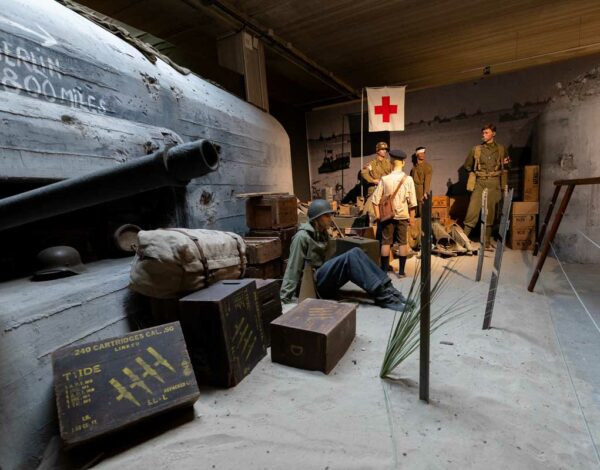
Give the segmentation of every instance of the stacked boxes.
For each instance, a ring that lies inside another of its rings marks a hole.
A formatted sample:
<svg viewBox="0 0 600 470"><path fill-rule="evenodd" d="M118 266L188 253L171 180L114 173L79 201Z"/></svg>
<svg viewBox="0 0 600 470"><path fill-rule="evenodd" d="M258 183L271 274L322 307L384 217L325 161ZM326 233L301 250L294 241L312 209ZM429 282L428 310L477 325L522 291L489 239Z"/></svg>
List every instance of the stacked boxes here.
<svg viewBox="0 0 600 470"><path fill-rule="evenodd" d="M280 278L283 273L283 267L289 255L292 237L296 234L298 224L297 201L295 195L272 195L266 194L261 196L251 197L246 204L246 223L249 228L248 237L274 237L280 240L281 252L276 259L258 263L249 262L246 273L246 277L264 278Z"/></svg>
<svg viewBox="0 0 600 470"><path fill-rule="evenodd" d="M515 250L532 250L535 244L536 238L536 220L539 209L539 203L535 202L514 202L512 206L512 214L510 228L510 237L508 247Z"/></svg>
<svg viewBox="0 0 600 470"><path fill-rule="evenodd" d="M432 219L435 221L439 221L440 224L445 225L450 218L450 198L447 196L433 196L432 201Z"/></svg>

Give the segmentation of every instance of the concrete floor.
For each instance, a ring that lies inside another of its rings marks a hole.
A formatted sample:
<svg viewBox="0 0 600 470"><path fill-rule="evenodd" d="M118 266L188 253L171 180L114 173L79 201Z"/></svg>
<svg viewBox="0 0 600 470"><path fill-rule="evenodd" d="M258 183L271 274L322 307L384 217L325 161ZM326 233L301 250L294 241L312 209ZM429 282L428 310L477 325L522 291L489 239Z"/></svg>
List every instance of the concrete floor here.
<svg viewBox="0 0 600 470"><path fill-rule="evenodd" d="M268 355L240 385L230 390L206 389L195 406L195 419L99 463L98 468L111 469L175 468L180 469L338 469L393 468L580 469L597 468L600 462L594 442L600 443L600 333L573 293L556 261L549 259L535 294L525 290L533 262L530 253L506 250L491 330L480 330L493 257L486 257L484 280L478 284L473 281L477 258L460 258L456 273L438 305L461 296L475 308L471 312L447 325L432 337L430 405L418 401L418 352L397 369L398 381L381 380L378 376L394 312L362 304L357 311L357 338L331 375L295 369L272 363ZM600 323L600 306L597 289L600 266L566 266L596 323ZM438 273L448 262L439 260L434 268ZM410 280L394 281L406 290Z"/></svg>

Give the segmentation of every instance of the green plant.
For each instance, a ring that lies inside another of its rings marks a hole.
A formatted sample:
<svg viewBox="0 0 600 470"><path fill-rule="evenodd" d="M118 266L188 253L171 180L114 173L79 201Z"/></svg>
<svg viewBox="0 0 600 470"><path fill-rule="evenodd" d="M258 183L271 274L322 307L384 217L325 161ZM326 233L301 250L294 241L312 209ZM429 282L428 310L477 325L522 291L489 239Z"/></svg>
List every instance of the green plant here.
<svg viewBox="0 0 600 470"><path fill-rule="evenodd" d="M419 262L412 281L405 306L400 314L396 313L391 327L386 350L379 377L389 377L394 370L418 348L420 340L419 333L420 317L423 306L421 306L421 286L420 277L421 267ZM453 301L438 309L436 303L440 296L448 288L449 281L455 272L456 261L449 266L444 267L431 288L430 305L431 314L430 321L430 330L431 334L444 325L471 310L474 306L466 301L467 297L463 291Z"/></svg>

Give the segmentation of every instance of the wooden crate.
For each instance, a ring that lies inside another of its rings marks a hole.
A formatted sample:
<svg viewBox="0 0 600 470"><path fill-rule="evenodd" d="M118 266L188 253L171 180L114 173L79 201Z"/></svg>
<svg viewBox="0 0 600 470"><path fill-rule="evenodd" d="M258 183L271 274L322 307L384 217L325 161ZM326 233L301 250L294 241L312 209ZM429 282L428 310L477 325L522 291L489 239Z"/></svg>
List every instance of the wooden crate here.
<svg viewBox="0 0 600 470"><path fill-rule="evenodd" d="M196 376L199 383L227 387L235 386L247 375L266 354L262 325L256 299L256 286L253 279L221 281L185 297L180 300L180 313L181 323Z"/></svg>
<svg viewBox="0 0 600 470"><path fill-rule="evenodd" d="M313 299L306 299L297 306L271 323L271 356L273 361L294 367L311 370L319 370L327 374L331 371L343 356L354 339L356 332L356 309L354 305L325 300Z"/></svg>
<svg viewBox="0 0 600 470"><path fill-rule="evenodd" d="M248 199L246 203L246 220L247 226L251 229L280 229L298 225L297 200L294 195L273 195L271 196L253 197Z"/></svg>
<svg viewBox="0 0 600 470"><path fill-rule="evenodd" d="M68 447L123 428L172 409L193 404L198 399L199 393L179 321L138 331L122 336L60 349L52 354L55 390L61 437Z"/></svg>
<svg viewBox="0 0 600 470"><path fill-rule="evenodd" d="M281 280L273 279L256 279L258 303L261 316L262 324L265 337L265 343L266 347L269 347L271 343L270 325L272 321L282 315L282 305L280 297Z"/></svg>
<svg viewBox="0 0 600 470"><path fill-rule="evenodd" d="M248 232L248 237L276 237L280 239L282 243L282 253L281 255L282 259L288 259L290 251L291 243L293 237L297 231L297 226L292 226L294 227L290 227L278 230L252 230Z"/></svg>
<svg viewBox="0 0 600 470"><path fill-rule="evenodd" d="M344 231L345 235L358 236L371 239L376 239L376 229L372 225L367 227L359 227L345 228Z"/></svg>
<svg viewBox="0 0 600 470"><path fill-rule="evenodd" d="M277 237L245 237L244 240L246 244L246 255L248 264L260 264L280 258L282 254L282 245L281 240Z"/></svg>
<svg viewBox="0 0 600 470"><path fill-rule="evenodd" d="M277 259L265 263L253 265L247 265L245 273L243 278L256 279L266 279L281 278L283 274L282 271L282 263L281 259Z"/></svg>
<svg viewBox="0 0 600 470"><path fill-rule="evenodd" d="M335 249L334 256L337 256L350 250L356 247L362 249L379 267L380 259L380 244L378 240L355 236L348 236L344 238L338 238L334 240L335 244Z"/></svg>

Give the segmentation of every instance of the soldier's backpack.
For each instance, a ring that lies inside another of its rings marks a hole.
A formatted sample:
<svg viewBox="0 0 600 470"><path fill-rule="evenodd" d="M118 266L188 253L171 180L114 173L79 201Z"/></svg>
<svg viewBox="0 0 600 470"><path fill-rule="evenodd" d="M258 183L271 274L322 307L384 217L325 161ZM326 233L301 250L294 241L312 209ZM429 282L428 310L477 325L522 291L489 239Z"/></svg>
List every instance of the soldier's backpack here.
<svg viewBox="0 0 600 470"><path fill-rule="evenodd" d="M205 287L214 282L225 279L234 279L243 277L246 264L246 248L243 238L235 233L201 229L158 229L138 232L136 252L130 272L130 289L150 297L162 299L177 298Z"/></svg>

